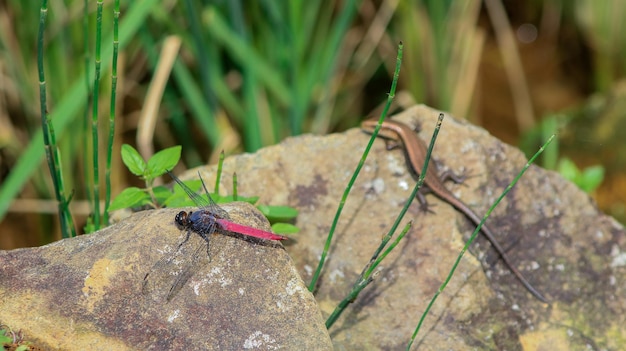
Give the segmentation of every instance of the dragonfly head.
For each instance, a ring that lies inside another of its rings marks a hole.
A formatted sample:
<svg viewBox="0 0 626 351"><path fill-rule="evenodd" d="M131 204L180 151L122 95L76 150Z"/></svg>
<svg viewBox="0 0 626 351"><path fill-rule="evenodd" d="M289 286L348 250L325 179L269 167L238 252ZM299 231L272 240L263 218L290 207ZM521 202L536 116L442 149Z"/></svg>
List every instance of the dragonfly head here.
<svg viewBox="0 0 626 351"><path fill-rule="evenodd" d="M180 211L175 217L175 222L180 226L184 228L188 226L189 224L189 216L190 216L192 212Z"/></svg>

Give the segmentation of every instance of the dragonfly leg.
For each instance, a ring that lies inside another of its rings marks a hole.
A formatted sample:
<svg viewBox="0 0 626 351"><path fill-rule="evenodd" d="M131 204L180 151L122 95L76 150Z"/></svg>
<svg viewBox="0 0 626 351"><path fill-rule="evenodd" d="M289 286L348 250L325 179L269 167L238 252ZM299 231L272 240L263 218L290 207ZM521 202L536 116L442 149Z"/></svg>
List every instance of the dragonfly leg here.
<svg viewBox="0 0 626 351"><path fill-rule="evenodd" d="M191 230L187 229L186 232L187 235L186 236L184 240L178 245L177 250L181 248L183 244L185 244L189 239L191 234Z"/></svg>

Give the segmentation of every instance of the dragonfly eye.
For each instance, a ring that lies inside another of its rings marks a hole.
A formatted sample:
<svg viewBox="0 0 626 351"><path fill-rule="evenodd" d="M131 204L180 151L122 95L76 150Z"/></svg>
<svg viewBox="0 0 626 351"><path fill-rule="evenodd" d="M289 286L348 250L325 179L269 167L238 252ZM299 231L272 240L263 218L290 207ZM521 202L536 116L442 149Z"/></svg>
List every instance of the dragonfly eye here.
<svg viewBox="0 0 626 351"><path fill-rule="evenodd" d="M188 213L184 211L180 211L175 217L175 222L179 225L183 227L186 227L188 223L189 215L192 213L190 212Z"/></svg>

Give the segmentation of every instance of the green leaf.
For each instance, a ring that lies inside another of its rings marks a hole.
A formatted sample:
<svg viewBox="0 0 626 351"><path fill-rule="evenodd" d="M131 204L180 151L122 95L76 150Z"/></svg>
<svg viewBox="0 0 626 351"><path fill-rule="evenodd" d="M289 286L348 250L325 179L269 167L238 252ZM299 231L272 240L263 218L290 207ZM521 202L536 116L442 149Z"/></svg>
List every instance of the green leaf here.
<svg viewBox="0 0 626 351"><path fill-rule="evenodd" d="M160 151L153 155L148 162L147 166L149 177L154 178L160 176L166 173L166 171L171 170L179 162L181 155L182 146L175 146Z"/></svg>
<svg viewBox="0 0 626 351"><path fill-rule="evenodd" d="M121 154L123 162L132 173L138 176L144 176L147 170L147 166L145 162L139 153L131 146L127 144L123 144L121 150Z"/></svg>
<svg viewBox="0 0 626 351"><path fill-rule="evenodd" d="M190 206L188 200L188 196L177 193L174 193L165 200L162 204L166 207L171 208L186 207Z"/></svg>
<svg viewBox="0 0 626 351"><path fill-rule="evenodd" d="M1 332L2 330L2 333L0 333L0 344L8 344L12 343L12 337L7 336L6 333L9 332L5 329L0 329Z"/></svg>
<svg viewBox="0 0 626 351"><path fill-rule="evenodd" d="M558 168L558 172L566 179L576 184L579 188L588 193L594 191L604 179L604 168L601 166L592 166L584 169L583 171L579 170L574 162L567 158L563 158L559 160Z"/></svg>
<svg viewBox="0 0 626 351"><path fill-rule="evenodd" d="M129 187L123 191L115 198L110 207L108 211L112 211L124 208L135 207L141 206L152 202L149 194L147 194L145 190L134 187Z"/></svg>
<svg viewBox="0 0 626 351"><path fill-rule="evenodd" d="M285 223L276 223L272 225L272 231L279 234L294 234L299 232L299 228L291 224Z"/></svg>
<svg viewBox="0 0 626 351"><path fill-rule="evenodd" d="M260 205L256 207L267 217L270 222L284 221L288 221L293 219L298 216L298 211L294 208L287 206L276 206Z"/></svg>
<svg viewBox="0 0 626 351"><path fill-rule="evenodd" d="M594 191L602 182L604 178L604 167L599 165L595 166L592 166L585 169L582 174L581 184L579 185L585 192L589 193Z"/></svg>
<svg viewBox="0 0 626 351"><path fill-rule="evenodd" d="M85 226L83 228L84 232L87 234L93 233L96 229L94 224L93 221L92 216L88 216L87 219Z"/></svg>
<svg viewBox="0 0 626 351"><path fill-rule="evenodd" d="M558 168L558 172L566 179L576 183L576 181L580 174L580 172L574 162L567 158L563 158L559 161Z"/></svg>
<svg viewBox="0 0 626 351"><path fill-rule="evenodd" d="M155 199L159 205L164 204L164 203L168 198L172 196L172 194L171 190L164 186L158 186L153 188L153 193L155 197Z"/></svg>

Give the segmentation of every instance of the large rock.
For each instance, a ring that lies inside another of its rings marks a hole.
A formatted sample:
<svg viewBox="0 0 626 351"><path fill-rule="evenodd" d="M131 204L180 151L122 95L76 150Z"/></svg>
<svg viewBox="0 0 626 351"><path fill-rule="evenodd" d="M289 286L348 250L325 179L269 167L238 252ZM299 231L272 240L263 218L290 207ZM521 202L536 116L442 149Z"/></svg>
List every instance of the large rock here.
<svg viewBox="0 0 626 351"><path fill-rule="evenodd" d="M506 267L482 234L464 257L451 282L435 303L415 341L420 350L504 349L509 350L576 349L621 350L626 343L626 236L621 225L599 211L590 197L556 173L532 166L486 222L514 263L531 283L551 301L546 305L530 295ZM421 212L417 203L412 205L403 222L413 221L413 227L405 239L384 262L380 274L329 331L336 349L404 349L426 307L448 273L467 239L476 227L463 215L431 194L425 196L435 214ZM226 173L237 171L241 192L260 195L262 203L292 205L300 210L296 224L303 229L288 250L305 281L310 281L341 197L369 137L357 128L341 134L297 137L253 154L229 158L225 165ZM328 316L348 292L408 197L416 180L408 171L402 149L387 151L384 141L378 140L351 192L338 225L326 267L315 295L324 315ZM441 170L468 171L471 176L461 185L445 184L481 217L528 161L519 150L501 142L481 129L447 115L433 152ZM420 123L423 130L419 135L426 143L430 140L439 112L423 106L416 106L392 118L411 124Z"/></svg>
<svg viewBox="0 0 626 351"><path fill-rule="evenodd" d="M165 282L162 290L153 289L159 284L150 284L148 289L142 288L145 274L163 278L153 265L165 256L173 254L185 235L174 225L175 209L140 212L117 224L93 234L57 242L43 247L0 252L0 295L2 299L0 321L15 330L21 329L26 339L45 349L82 350L157 350L330 349L330 340L313 297L306 288L281 244L270 241L254 241L235 236L215 235L211 238L211 261L206 254L206 245L198 235L192 235L182 249L199 245L201 254L194 268L194 273L168 303L166 297L173 280ZM254 207L243 202L224 206L234 221L267 230L269 226L264 218Z"/></svg>

